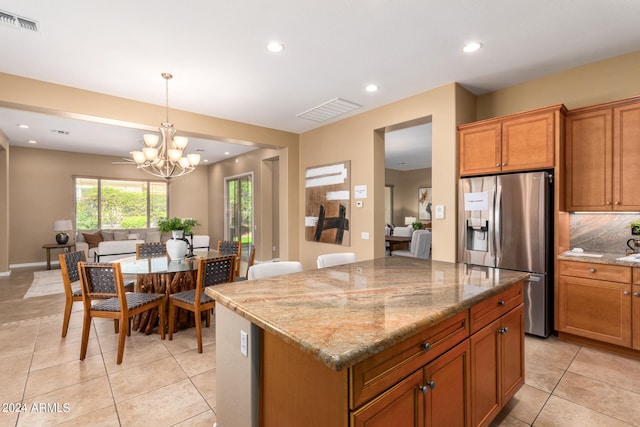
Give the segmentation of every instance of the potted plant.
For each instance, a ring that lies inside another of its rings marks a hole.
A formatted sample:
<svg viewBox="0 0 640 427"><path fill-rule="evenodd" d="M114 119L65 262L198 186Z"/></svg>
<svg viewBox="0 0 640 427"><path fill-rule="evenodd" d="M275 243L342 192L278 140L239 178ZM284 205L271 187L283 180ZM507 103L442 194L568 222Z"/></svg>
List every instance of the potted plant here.
<svg viewBox="0 0 640 427"><path fill-rule="evenodd" d="M629 225L631 228L632 235L640 235L640 219L635 219L637 220L632 221Z"/></svg>
<svg viewBox="0 0 640 427"><path fill-rule="evenodd" d="M423 228L423 223L419 221L416 221L412 223L413 230L419 230Z"/></svg>
<svg viewBox="0 0 640 427"><path fill-rule="evenodd" d="M192 234L193 228L194 226L199 225L198 221L192 218L184 218L175 217L171 218L165 218L161 219L158 223L158 227L161 232L171 232L174 239L179 238L183 238L185 234Z"/></svg>
<svg viewBox="0 0 640 427"><path fill-rule="evenodd" d="M158 222L158 227L161 232L171 232L173 237L173 238L167 241L166 244L167 254L172 261L177 261L185 258L189 245L187 239L183 236L186 234L191 234L194 226L198 225L197 219L189 218L182 218L175 217L171 218L164 218Z"/></svg>

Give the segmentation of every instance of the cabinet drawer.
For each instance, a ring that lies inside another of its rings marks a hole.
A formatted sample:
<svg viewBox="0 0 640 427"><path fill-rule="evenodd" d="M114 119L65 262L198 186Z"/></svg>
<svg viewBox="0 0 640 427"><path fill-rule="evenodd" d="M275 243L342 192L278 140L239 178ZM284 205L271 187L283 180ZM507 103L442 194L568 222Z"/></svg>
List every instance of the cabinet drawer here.
<svg viewBox="0 0 640 427"><path fill-rule="evenodd" d="M361 362L350 368L350 409L356 408L395 384L432 360L444 353L469 336L469 330L468 311L465 311L436 325Z"/></svg>
<svg viewBox="0 0 640 427"><path fill-rule="evenodd" d="M523 284L522 282L470 308L470 325L472 334L476 332L485 326L524 302Z"/></svg>
<svg viewBox="0 0 640 427"><path fill-rule="evenodd" d="M559 275L578 277L598 280L618 282L621 283L630 283L632 279L632 268L630 267L593 263L589 263L574 261L559 261Z"/></svg>

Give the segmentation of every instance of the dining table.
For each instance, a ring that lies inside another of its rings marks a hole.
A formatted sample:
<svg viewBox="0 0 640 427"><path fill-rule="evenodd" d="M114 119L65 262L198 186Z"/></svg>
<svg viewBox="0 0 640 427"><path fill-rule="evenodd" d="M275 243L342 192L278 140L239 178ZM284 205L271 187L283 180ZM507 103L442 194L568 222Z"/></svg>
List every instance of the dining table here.
<svg viewBox="0 0 640 427"><path fill-rule="evenodd" d="M114 262L120 263L123 276L135 276L134 287L135 292L161 293L167 296L166 312L168 316L168 298L172 294L194 289L196 285L199 260L222 256L217 250L195 250L193 256L181 259L173 260L166 256L137 259L133 257L124 258ZM151 334L155 325L151 320L156 318L155 308L134 318L130 329ZM176 330L183 328L194 326L193 314L185 310L177 309Z"/></svg>

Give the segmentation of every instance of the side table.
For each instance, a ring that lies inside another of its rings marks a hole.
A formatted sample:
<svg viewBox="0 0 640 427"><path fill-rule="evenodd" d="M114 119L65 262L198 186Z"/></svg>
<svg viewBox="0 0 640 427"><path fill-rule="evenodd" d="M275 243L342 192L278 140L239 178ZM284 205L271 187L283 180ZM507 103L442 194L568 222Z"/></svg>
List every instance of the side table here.
<svg viewBox="0 0 640 427"><path fill-rule="evenodd" d="M72 242L71 243L61 244L45 244L42 246L46 251L47 266L47 270L51 270L51 262L50 253L51 249L63 249L65 253L66 252L70 250L75 250L75 244L76 243Z"/></svg>

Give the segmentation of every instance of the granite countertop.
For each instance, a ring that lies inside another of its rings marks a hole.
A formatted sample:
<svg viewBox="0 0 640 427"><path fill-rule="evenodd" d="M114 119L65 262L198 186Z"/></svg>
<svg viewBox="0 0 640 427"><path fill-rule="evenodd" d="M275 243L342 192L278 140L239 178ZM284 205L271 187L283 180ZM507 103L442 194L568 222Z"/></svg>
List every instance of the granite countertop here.
<svg viewBox="0 0 640 427"><path fill-rule="evenodd" d="M557 256L558 260L584 262L613 265L637 267L640 267L640 254L635 254L629 255L618 253L619 254L607 253L591 253L587 252L581 253L566 252Z"/></svg>
<svg viewBox="0 0 640 427"><path fill-rule="evenodd" d="M479 302L514 285L527 277L527 273L404 257L387 257L336 267L307 271L253 281L246 281L206 288L206 293L224 306L258 326L316 358L334 370L340 370L353 365L425 329L469 308Z"/></svg>

